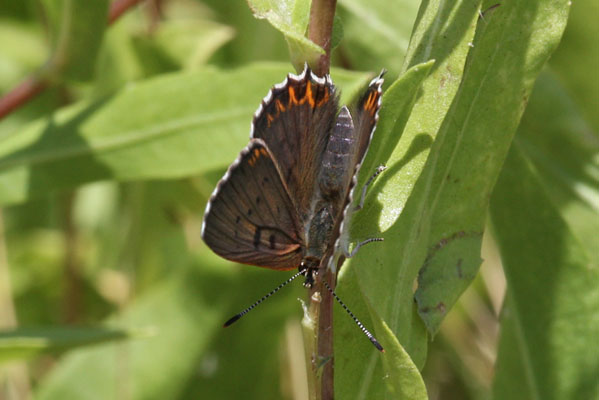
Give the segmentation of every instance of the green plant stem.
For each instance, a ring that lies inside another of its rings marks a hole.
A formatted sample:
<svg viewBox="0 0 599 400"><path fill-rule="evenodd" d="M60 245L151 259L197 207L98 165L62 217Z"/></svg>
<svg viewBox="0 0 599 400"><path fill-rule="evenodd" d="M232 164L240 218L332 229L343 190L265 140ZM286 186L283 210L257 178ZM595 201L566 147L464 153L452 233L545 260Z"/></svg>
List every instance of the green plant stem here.
<svg viewBox="0 0 599 400"><path fill-rule="evenodd" d="M325 50L325 54L321 55L315 65L311 65L314 72L319 76L323 76L329 72L330 65L331 37L333 28L333 24L336 6L336 0L313 0L310 11L310 19L308 27L308 38L316 44L320 46Z"/></svg>

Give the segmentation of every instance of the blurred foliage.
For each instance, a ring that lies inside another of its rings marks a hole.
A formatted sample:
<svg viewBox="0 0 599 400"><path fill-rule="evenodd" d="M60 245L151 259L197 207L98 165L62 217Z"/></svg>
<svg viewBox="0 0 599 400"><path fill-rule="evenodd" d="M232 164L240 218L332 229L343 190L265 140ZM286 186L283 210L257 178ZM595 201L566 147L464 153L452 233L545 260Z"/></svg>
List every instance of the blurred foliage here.
<svg viewBox="0 0 599 400"><path fill-rule="evenodd" d="M87 399L209 398L214 399L305 399L305 371L299 323L305 289L293 284L237 325L222 331L222 322L286 279L286 274L228 263L212 254L199 239L204 206L216 182L247 141L251 117L269 88L293 69L290 60L307 59L320 51L302 35L308 23L309 1L150 0L106 26L109 2L11 0L0 2L0 93L5 93L31 74L52 80L51 88L0 121L0 306L0 398ZM340 399L590 399L599 397L599 291L599 57L598 6L593 0L505 2L497 7L494 1L338 0L331 78L341 88L343 104L352 101L376 71L388 69L379 126L359 179L362 183L381 162L389 167L370 189L364 210L354 216L352 237L384 236L385 242L367 247L341 269L338 293L365 325L373 330L388 351L381 356L341 311L335 318L336 397Z"/></svg>

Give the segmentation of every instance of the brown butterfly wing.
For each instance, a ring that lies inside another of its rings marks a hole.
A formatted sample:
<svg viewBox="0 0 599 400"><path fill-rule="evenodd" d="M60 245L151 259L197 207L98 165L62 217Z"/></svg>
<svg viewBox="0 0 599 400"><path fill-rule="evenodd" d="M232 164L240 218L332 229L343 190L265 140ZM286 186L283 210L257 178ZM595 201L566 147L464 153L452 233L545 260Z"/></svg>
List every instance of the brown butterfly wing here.
<svg viewBox="0 0 599 400"><path fill-rule="evenodd" d="M268 147L277 158L282 175L291 197L298 211L300 221L305 224L309 217L310 205L316 186L316 181L327 141L334 124L338 106L337 94L329 76L319 78L306 66L303 72L298 76L290 74L284 82L274 87L262 102L254 117L251 137L263 139Z"/></svg>
<svg viewBox="0 0 599 400"><path fill-rule="evenodd" d="M207 205L202 228L202 237L207 245L216 253L232 261L281 270L296 268L302 260L303 243L300 226L295 207L291 199L287 188L281 178L280 172L267 145L261 139L253 139L228 170L217 186Z"/></svg>

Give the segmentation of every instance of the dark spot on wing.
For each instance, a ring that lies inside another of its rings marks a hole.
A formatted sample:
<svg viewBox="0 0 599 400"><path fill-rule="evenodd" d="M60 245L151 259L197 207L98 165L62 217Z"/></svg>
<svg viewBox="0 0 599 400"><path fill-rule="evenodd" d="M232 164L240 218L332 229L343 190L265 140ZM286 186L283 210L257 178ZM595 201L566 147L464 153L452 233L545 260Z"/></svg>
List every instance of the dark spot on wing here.
<svg viewBox="0 0 599 400"><path fill-rule="evenodd" d="M253 244L255 249L258 249L258 246L260 242L261 234L261 229L257 227L254 233Z"/></svg>
<svg viewBox="0 0 599 400"><path fill-rule="evenodd" d="M270 248L273 249L275 248L275 236L276 235L272 234L269 236L269 240Z"/></svg>
<svg viewBox="0 0 599 400"><path fill-rule="evenodd" d="M247 210L247 215L250 216L252 215L252 210L250 209Z"/></svg>
<svg viewBox="0 0 599 400"><path fill-rule="evenodd" d="M236 223L239 223L241 218L242 217L238 216L236 218Z"/></svg>
<svg viewBox="0 0 599 400"><path fill-rule="evenodd" d="M255 201L257 205L260 204L261 199L260 196L257 196Z"/></svg>

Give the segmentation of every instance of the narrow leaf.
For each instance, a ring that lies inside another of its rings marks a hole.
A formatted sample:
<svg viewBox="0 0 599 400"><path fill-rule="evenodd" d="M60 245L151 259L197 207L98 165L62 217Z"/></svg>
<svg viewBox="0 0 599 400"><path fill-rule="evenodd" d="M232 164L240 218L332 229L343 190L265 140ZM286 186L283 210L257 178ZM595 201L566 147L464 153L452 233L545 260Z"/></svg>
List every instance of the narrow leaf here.
<svg viewBox="0 0 599 400"><path fill-rule="evenodd" d="M68 350L74 348L138 337L147 335L142 331L138 330L124 330L120 329L96 327L97 328L79 328L58 327L54 328L20 328L16 330L0 332L0 363L20 359L28 359L45 352L55 352Z"/></svg>

